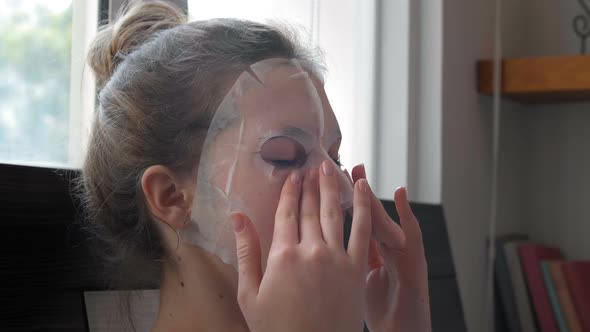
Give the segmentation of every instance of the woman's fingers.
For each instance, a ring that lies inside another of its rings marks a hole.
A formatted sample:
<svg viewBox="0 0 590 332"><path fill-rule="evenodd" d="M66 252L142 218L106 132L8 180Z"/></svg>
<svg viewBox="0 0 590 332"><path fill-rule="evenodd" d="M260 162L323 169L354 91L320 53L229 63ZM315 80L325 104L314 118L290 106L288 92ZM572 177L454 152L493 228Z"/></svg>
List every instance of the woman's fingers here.
<svg viewBox="0 0 590 332"><path fill-rule="evenodd" d="M372 195L371 202L373 217L373 233L374 237L390 249L400 250L405 247L406 237L401 227L391 219L385 210L380 200L374 195Z"/></svg>
<svg viewBox="0 0 590 332"><path fill-rule="evenodd" d="M321 164L320 187L320 222L324 239L328 245L343 249L343 213L340 204L340 195L338 181L335 168L333 162L326 160Z"/></svg>
<svg viewBox="0 0 590 332"><path fill-rule="evenodd" d="M345 176L349 182L351 184L349 185L354 185L354 183L353 179L351 175L348 171L347 169L343 169L345 170L343 171L345 175Z"/></svg>
<svg viewBox="0 0 590 332"><path fill-rule="evenodd" d="M303 182L301 201L300 218L300 238L302 243L309 242L323 241L322 232L320 222L320 202L319 179L319 172L317 168L313 168L308 171Z"/></svg>
<svg viewBox="0 0 590 332"><path fill-rule="evenodd" d="M352 179L354 183L360 179L366 179L366 171L364 165L365 164L360 164L352 168Z"/></svg>
<svg viewBox="0 0 590 332"><path fill-rule="evenodd" d="M374 239L370 239L368 258L368 263L369 271L382 267L384 265L384 261L382 256L381 255L378 250L377 243Z"/></svg>
<svg viewBox="0 0 590 332"><path fill-rule="evenodd" d="M351 233L348 248L348 253L354 262L364 267L367 267L369 258L368 256L371 231L371 203L369 193L370 190L365 179L357 181L354 187L353 218L351 229Z"/></svg>
<svg viewBox="0 0 590 332"><path fill-rule="evenodd" d="M404 232L400 226L391 219L385 210L380 200L376 197L372 191L370 192L373 223L372 229L374 237L389 248L399 250L405 247L406 238ZM352 176L355 183L361 179L366 179L366 172L363 164L354 167L352 171Z"/></svg>
<svg viewBox="0 0 590 332"><path fill-rule="evenodd" d="M298 172L293 172L285 182L283 186L279 202L277 208L275 219L273 239L271 248L278 245L296 245L299 241L298 227L299 221L299 204L301 195L302 177Z"/></svg>
<svg viewBox="0 0 590 332"><path fill-rule="evenodd" d="M394 199L397 211L400 218L400 223L403 230L405 234L406 240L413 244L420 244L419 248L422 248L422 235L420 227L416 218L414 215L410 205L407 198L407 191L405 187L397 188L394 194Z"/></svg>
<svg viewBox="0 0 590 332"><path fill-rule="evenodd" d="M396 208L400 217L400 222L406 237L406 245L402 251L392 250L383 246L378 246L379 251L386 262L385 267L391 275L396 274L399 279L405 286L407 290L411 290L413 295L427 302L428 298L428 272L420 226L412 211L408 201L406 189L402 187L397 189L394 193Z"/></svg>
<svg viewBox="0 0 590 332"><path fill-rule="evenodd" d="M239 281L238 288L238 300L241 306L247 305L251 298L257 294L262 279L261 260L260 245L258 235L253 225L246 215L239 213L233 213L231 217L236 240L236 252L238 260Z"/></svg>

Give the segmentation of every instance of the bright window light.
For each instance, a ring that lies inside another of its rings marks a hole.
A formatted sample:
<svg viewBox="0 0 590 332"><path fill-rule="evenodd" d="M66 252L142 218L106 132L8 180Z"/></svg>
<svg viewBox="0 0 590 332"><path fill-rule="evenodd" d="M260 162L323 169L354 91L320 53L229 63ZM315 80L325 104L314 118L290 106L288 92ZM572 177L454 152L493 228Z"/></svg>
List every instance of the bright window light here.
<svg viewBox="0 0 590 332"><path fill-rule="evenodd" d="M81 149L72 150L72 141L80 142L81 136L77 133L83 125L81 120L88 117L80 115L85 111L79 102L82 97L83 78L84 46L87 42L81 40L80 29L74 29L74 21L79 25L94 25L93 35L96 29L97 15L86 17L87 11L77 9L97 4L97 1L83 1L62 0L46 1L42 0L12 1L4 1L0 15L0 107L0 163L4 163L59 167L76 167L81 154Z"/></svg>
<svg viewBox="0 0 590 332"><path fill-rule="evenodd" d="M68 158L68 133L70 82L70 60L72 41L72 1L53 1L32 0L28 1L9 1L0 13L0 74L3 78L0 82L0 161L12 163L66 163Z"/></svg>

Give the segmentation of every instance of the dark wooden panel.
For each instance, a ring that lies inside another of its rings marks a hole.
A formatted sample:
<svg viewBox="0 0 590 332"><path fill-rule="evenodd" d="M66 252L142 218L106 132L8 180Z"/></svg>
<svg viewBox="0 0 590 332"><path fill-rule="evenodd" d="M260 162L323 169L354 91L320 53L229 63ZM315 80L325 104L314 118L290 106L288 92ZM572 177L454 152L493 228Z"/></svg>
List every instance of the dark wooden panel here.
<svg viewBox="0 0 590 332"><path fill-rule="evenodd" d="M53 271L60 276L59 280L31 281L26 288L51 286L55 288L74 289L100 289L103 285L95 279L96 267L89 258L84 238L74 220L76 214L72 201L70 179L77 176L76 172L55 171L48 169L5 165L0 165L0 215L2 219L0 226L0 250L10 255L2 255L0 262L0 277L10 277L9 283L0 286L10 288L19 287L32 271L49 274ZM428 264L430 278L446 277L455 275L442 206L412 203L413 209L421 225ZM385 208L394 220L398 220L393 201L383 201Z"/></svg>
<svg viewBox="0 0 590 332"><path fill-rule="evenodd" d="M431 313L433 332L459 332L466 331L466 327L464 319L462 306L458 290L456 281L454 277L448 278L437 278L429 280L429 287L431 306Z"/></svg>
<svg viewBox="0 0 590 332"><path fill-rule="evenodd" d="M429 286L431 305L432 328L434 332L443 332L450 331L457 332L466 331L463 311L451 252L444 214L443 206L437 205L411 203L412 209L419 222L422 231L429 276ZM393 201L382 201L387 212L395 221L400 222Z"/></svg>
<svg viewBox="0 0 590 332"><path fill-rule="evenodd" d="M411 203L414 213L419 221L423 236L426 257L428 265L429 278L453 277L455 273L451 251L449 243L445 219L442 207L438 205ZM387 212L398 224L399 220L394 202L387 200L381 200ZM347 240L350 234L350 226L351 220L347 220L345 224L345 240Z"/></svg>
<svg viewBox="0 0 590 332"><path fill-rule="evenodd" d="M455 278L450 276L449 278L438 278L429 280L429 290L431 311L432 332L467 332L461 302L458 291ZM364 332L370 332L365 325Z"/></svg>
<svg viewBox="0 0 590 332"><path fill-rule="evenodd" d="M447 231L443 208L439 205L435 205L412 203L411 206L420 224L423 236L424 245L428 266L429 278L451 277L455 275L454 267ZM396 221L400 222L393 201L383 201L384 206L389 215Z"/></svg>
<svg viewBox="0 0 590 332"><path fill-rule="evenodd" d="M83 300L82 293L78 292L39 292L35 293L29 292L13 292L5 293L4 291L0 297L0 322L2 331L49 331L80 332L87 331L86 314Z"/></svg>
<svg viewBox="0 0 590 332"><path fill-rule="evenodd" d="M80 224L75 221L77 215L71 195L70 181L77 173L40 168L6 165L0 165L0 253L0 281L0 292L11 291L38 291L46 289L59 290L85 290L103 287L101 283L96 277L98 268L90 257L88 248L85 244L85 235L81 232Z"/></svg>
<svg viewBox="0 0 590 332"><path fill-rule="evenodd" d="M455 271L449 242L443 208L439 205L411 203L412 208L420 224L423 235L423 239L428 266L429 278L429 285L433 331L438 332L444 332L448 331L459 332L466 331L463 310L459 294L458 286L455 275ZM383 200L384 207L388 213L395 221L400 222L393 201ZM350 224L346 224L345 235L348 239L350 229Z"/></svg>
<svg viewBox="0 0 590 332"><path fill-rule="evenodd" d="M85 311L81 290L96 288L101 286L96 278L97 270L84 243L84 238L75 220L76 212L70 192L70 179L78 173L41 168L6 165L0 165L0 319L2 331L86 331Z"/></svg>
<svg viewBox="0 0 590 332"><path fill-rule="evenodd" d="M97 290L105 288L100 276L102 270L89 253L85 238L76 219L77 214L71 195L71 179L79 175L74 171L58 171L50 169L7 165L0 165L0 321L4 324L1 330L58 331L83 331L86 323L81 295L83 290ZM429 273L434 331L464 331L464 321L462 312L442 207L433 205L411 204L421 224L429 269ZM390 201L384 201L385 209L397 220L394 204Z"/></svg>

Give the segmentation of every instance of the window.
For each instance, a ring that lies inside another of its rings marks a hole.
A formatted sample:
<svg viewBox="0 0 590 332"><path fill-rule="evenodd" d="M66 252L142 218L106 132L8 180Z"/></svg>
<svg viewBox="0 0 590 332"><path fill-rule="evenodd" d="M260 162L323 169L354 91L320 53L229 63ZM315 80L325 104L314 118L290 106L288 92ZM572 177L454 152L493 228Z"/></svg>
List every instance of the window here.
<svg viewBox="0 0 590 332"><path fill-rule="evenodd" d="M339 121L343 137L341 148L341 156L344 166L349 167L362 162L371 170L372 157L374 105L374 71L375 9L373 1L344 0L254 0L250 1L232 0L188 0L189 17L193 20L199 20L220 17L235 17L262 22L277 21L304 28L304 36L323 49L328 70L325 88L333 108Z"/></svg>
<svg viewBox="0 0 590 332"><path fill-rule="evenodd" d="M96 30L97 16L97 4L93 1L53 0L55 1L33 0L22 1L8 0L0 12L0 112L0 162L35 165L48 165L62 167L73 167L78 166L81 155L82 132L89 126L83 124L83 120L90 117L82 114L93 108L92 104L82 102L88 95L85 91L93 91L92 80L83 74L85 47Z"/></svg>
<svg viewBox="0 0 590 332"><path fill-rule="evenodd" d="M124 0L55 1L31 0L26 1L8 0L0 15L0 72L3 78L0 83L0 163L10 163L73 168L79 167L83 158L94 107L95 89L91 71L85 64L85 56L89 44L96 34L99 3L108 3L111 14L118 11ZM344 165L349 167L364 161L368 170L369 180L380 175L374 172L381 159L374 157L384 154L377 148L380 135L378 123L380 108L401 109L382 104L377 93L381 83L376 72L379 47L378 1L374 0L215 0L176 0L172 2L188 7L189 16L194 20L218 17L236 17L260 21L276 20L302 27L306 32L304 36L321 47L324 52L328 70L325 87L343 132L341 155Z"/></svg>

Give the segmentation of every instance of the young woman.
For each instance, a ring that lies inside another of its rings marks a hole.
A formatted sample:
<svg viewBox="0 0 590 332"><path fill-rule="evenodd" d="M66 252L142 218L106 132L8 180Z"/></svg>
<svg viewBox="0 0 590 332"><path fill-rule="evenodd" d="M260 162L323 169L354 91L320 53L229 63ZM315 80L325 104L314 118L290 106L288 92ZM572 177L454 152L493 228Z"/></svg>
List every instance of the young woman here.
<svg viewBox="0 0 590 332"><path fill-rule="evenodd" d="M323 88L318 59L287 30L250 21L222 19L186 23L186 16L166 2L153 1L132 5L122 17L99 32L88 57L100 88L99 103L83 172L83 194L90 220L106 258L120 269L114 280L121 286L141 283L160 285L160 308L154 331L360 331L364 321L371 331L431 331L426 264L420 229L407 201L405 188L396 189L395 198L402 228L392 221L366 183L363 166L354 167L351 179L344 181L338 165L339 127ZM232 245L223 242L224 236L208 215L194 212L204 208L199 198L213 193L200 190L203 181L228 183L231 178L231 196L227 190L220 195L244 208L231 214ZM248 153L248 144L260 141L261 128L274 128L279 125L308 129L310 144L292 138L303 133L269 135L256 153ZM352 187L353 220L350 241L344 249L342 199L346 186ZM263 116L257 113L254 127L243 119L239 127L234 118L262 108L274 111ZM202 175L208 161L223 160L210 168L226 172L221 177ZM233 158L235 146L254 162L249 164ZM199 237L215 228L213 247ZM220 108L231 106L230 116L219 122ZM238 138L239 144L228 149L225 139ZM314 157L305 144L316 146L321 153ZM223 248L232 248L232 255L223 254ZM210 152L209 145L223 147ZM210 145L211 131L216 133Z"/></svg>

